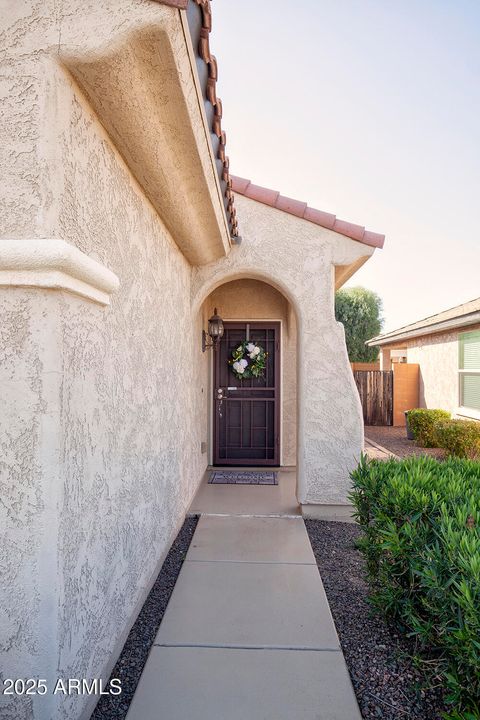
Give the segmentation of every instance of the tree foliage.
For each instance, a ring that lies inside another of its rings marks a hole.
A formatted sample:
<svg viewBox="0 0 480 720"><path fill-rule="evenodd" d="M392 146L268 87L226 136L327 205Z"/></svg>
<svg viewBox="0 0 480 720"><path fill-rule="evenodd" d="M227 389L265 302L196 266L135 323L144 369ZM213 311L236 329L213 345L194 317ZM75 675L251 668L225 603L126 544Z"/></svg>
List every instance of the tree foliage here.
<svg viewBox="0 0 480 720"><path fill-rule="evenodd" d="M381 298L374 292L362 287L354 287L338 290L335 297L335 309L336 319L344 325L348 355L351 362L373 362L377 360L379 351L377 347L371 348L364 343L381 332L383 321L381 316L382 308Z"/></svg>

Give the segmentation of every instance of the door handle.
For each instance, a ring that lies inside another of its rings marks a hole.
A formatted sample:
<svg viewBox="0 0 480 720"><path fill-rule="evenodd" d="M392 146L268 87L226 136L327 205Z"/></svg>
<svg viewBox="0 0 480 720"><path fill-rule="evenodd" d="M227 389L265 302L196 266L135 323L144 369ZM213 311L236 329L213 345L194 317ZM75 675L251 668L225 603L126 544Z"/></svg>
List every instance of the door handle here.
<svg viewBox="0 0 480 720"><path fill-rule="evenodd" d="M223 406L223 401L224 397L223 392L223 388L217 388L217 392L218 410L219 417L222 418L223 416L222 410Z"/></svg>

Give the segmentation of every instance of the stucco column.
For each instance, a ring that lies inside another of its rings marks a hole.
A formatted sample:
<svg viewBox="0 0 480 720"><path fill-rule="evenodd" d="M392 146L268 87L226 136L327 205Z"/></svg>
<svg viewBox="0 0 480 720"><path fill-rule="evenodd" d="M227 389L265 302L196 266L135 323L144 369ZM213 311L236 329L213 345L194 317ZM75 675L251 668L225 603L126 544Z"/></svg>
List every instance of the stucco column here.
<svg viewBox="0 0 480 720"><path fill-rule="evenodd" d="M388 371L392 369L391 364L391 350L389 349L382 348L380 352L380 358L379 356L380 366L380 371Z"/></svg>
<svg viewBox="0 0 480 720"><path fill-rule="evenodd" d="M363 446L363 423L360 401L348 360L343 326L335 320L333 306L333 282L320 275L314 289L315 295L301 299L298 347L298 499L306 516L340 519L348 519L350 515L348 496L350 485L349 474L357 465Z"/></svg>
<svg viewBox="0 0 480 720"><path fill-rule="evenodd" d="M2 407L0 415L0 554L3 581L0 586L0 664L6 678L43 678L51 688L56 678L58 634L58 507L62 484L60 468L61 440L60 420L62 369L60 346L60 320L57 294L44 290L16 288L0 288L0 303L4 341L0 350L0 380ZM0 716L4 718L33 717L46 720L55 717L56 698L52 696L4 696L0 696Z"/></svg>

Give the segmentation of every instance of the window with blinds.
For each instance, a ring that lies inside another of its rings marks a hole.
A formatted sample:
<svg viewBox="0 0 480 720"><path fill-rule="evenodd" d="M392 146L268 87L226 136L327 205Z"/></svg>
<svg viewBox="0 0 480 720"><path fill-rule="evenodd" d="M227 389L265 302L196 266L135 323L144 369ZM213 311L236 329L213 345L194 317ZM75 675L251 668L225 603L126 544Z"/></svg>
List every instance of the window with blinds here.
<svg viewBox="0 0 480 720"><path fill-rule="evenodd" d="M459 369L460 391L460 403L462 407L475 410L480 412L480 330L471 332L463 333L459 336Z"/></svg>

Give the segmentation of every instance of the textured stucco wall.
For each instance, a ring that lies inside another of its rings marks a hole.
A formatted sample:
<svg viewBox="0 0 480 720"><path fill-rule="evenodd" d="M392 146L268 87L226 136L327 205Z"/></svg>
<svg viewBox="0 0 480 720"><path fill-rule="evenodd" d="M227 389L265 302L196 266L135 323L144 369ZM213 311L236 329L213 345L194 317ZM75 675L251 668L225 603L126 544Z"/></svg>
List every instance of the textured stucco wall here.
<svg viewBox="0 0 480 720"><path fill-rule="evenodd" d="M80 46L124 33L129 26L176 12L153 2L60 3L31 1L19 4L10 2L2 20L8 23L3 91L7 96L7 151L3 157L0 225L0 238L61 237L117 274L121 283L108 308L61 291L2 289L2 403L1 468L2 500L0 511L2 578L0 606L0 667L4 675L90 678L105 675L163 556L203 474L207 459L200 446L207 438L206 401L207 361L200 348L201 319L192 320L190 301L191 269L72 79L53 56L62 43ZM1 706L1 718L78 718L91 698L40 698L16 699L10 708Z"/></svg>
<svg viewBox="0 0 480 720"><path fill-rule="evenodd" d="M450 334L417 339L414 345L406 344L407 350L407 362L412 363L418 363L420 367L420 407L439 408L454 412L458 407L458 333L450 333Z"/></svg>
<svg viewBox="0 0 480 720"><path fill-rule="evenodd" d="M420 367L420 407L445 409L455 414L459 407L459 379L458 375L459 363L459 334L464 331L479 330L480 326L472 326L459 330L407 340L404 344L407 349L407 359L409 363L418 363Z"/></svg>
<svg viewBox="0 0 480 720"><path fill-rule="evenodd" d="M0 236L13 238L30 237L54 237L58 215L57 203L65 179L59 171L58 129L70 126L70 116L62 100L62 77L71 73L147 195L156 207L186 255L211 258L223 256L229 247L229 233L209 138L199 101L186 38L179 11L151 0L85 0L81 3L70 0L0 0L0 35L3 41L0 56L0 97L2 101L0 159L3 186L0 195Z"/></svg>
<svg viewBox="0 0 480 720"><path fill-rule="evenodd" d="M282 321L281 371L282 375L282 408L281 459L282 465L296 465L296 426L297 422L296 399L296 344L297 340L295 316L290 304L279 291L267 284L256 280L243 279L226 283L214 290L205 303L204 318L208 319L216 306L222 318L229 320L238 320L273 319Z"/></svg>
<svg viewBox="0 0 480 720"><path fill-rule="evenodd" d="M59 567L65 582L59 597L59 666L66 675L98 675L109 659L119 633L130 621L135 604L151 577L190 501L207 463L199 448L206 435L205 383L207 362L200 352L200 322L193 332L189 300L190 268L94 119L72 93L72 124L62 136L65 189L59 202L61 232L88 254L96 257L120 277L120 288L107 311L65 294L61 306L64 373L62 391L62 461L64 482L59 539ZM67 704L78 709L78 700L68 700Z"/></svg>
<svg viewBox="0 0 480 720"><path fill-rule="evenodd" d="M298 498L304 504L346 504L349 487L349 472L357 462L363 445L363 426L360 403L347 357L343 328L334 318L334 265L348 264L374 251L354 241L242 196L236 196L236 203L243 243L233 249L225 260L194 269L192 287L192 306L199 309L209 293L226 281L243 277L264 280L280 290L292 304L297 318L298 346L298 429L297 461L298 471Z"/></svg>
<svg viewBox="0 0 480 720"><path fill-rule="evenodd" d="M54 591L57 581L57 494L59 485L58 468L61 441L60 430L60 395L61 359L58 352L60 336L57 297L47 290L0 289L0 391L1 395L0 436L0 679L9 678L43 677L50 680L55 673L58 624ZM8 697L0 694L0 717L4 720L20 720L31 717L35 697ZM50 699L44 703L45 717L49 717Z"/></svg>

